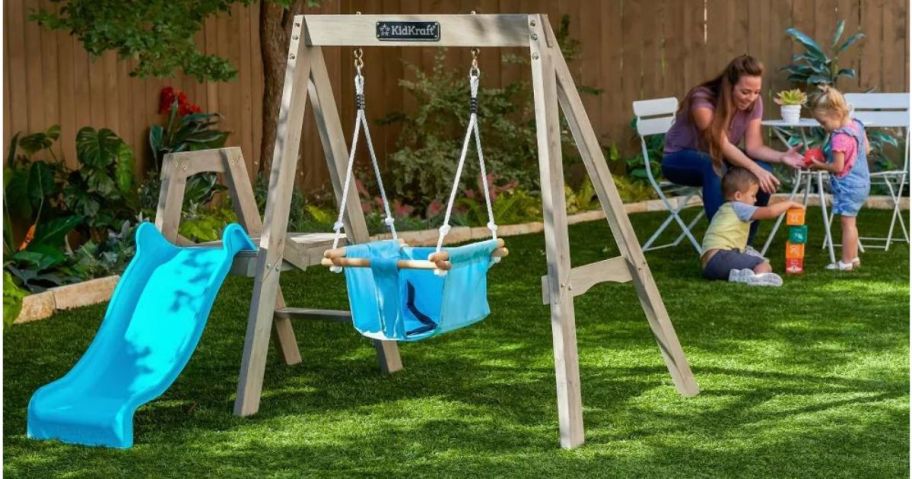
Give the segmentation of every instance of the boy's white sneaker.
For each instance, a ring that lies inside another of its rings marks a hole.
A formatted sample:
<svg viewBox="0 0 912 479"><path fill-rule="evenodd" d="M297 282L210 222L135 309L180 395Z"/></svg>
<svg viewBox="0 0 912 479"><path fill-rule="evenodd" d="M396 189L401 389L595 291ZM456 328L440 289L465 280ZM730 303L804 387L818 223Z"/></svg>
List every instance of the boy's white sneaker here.
<svg viewBox="0 0 912 479"><path fill-rule="evenodd" d="M756 274L750 269L744 268L746 269L734 269L730 271L729 280L731 282L742 283L754 286L770 286L777 287L783 284L782 278L778 275L772 272Z"/></svg>

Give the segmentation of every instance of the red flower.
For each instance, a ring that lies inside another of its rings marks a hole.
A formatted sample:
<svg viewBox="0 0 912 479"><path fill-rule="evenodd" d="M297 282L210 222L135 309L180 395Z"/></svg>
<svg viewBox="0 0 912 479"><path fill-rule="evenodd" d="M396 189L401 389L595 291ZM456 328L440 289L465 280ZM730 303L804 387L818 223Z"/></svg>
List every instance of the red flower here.
<svg viewBox="0 0 912 479"><path fill-rule="evenodd" d="M175 92L173 88L169 86L162 89L160 93L159 110L160 114L168 113L175 99Z"/></svg>
<svg viewBox="0 0 912 479"><path fill-rule="evenodd" d="M164 114L169 112L173 104L177 101L178 110L178 114L182 116L188 114L201 112L200 106L189 101L185 92L178 91L169 86L162 89L160 94L159 113Z"/></svg>

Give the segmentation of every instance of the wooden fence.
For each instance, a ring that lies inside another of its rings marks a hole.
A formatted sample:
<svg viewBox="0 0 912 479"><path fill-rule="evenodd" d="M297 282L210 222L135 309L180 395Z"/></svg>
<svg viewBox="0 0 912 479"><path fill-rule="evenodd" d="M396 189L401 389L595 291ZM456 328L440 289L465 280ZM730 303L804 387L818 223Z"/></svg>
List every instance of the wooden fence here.
<svg viewBox="0 0 912 479"><path fill-rule="evenodd" d="M570 35L581 42L581 55L571 66L578 83L603 90L600 95L584 95L585 108L604 143L617 143L623 151L631 152L631 100L684 94L690 87L718 73L731 58L745 52L756 56L767 65L764 86L767 97L788 84L780 69L798 49L783 31L792 25L827 44L838 19L847 19L846 33L862 29L868 37L839 61L858 70L858 78L840 83L842 90L909 91L908 9L906 0L565 0L555 1L533 0L326 0L312 13L466 13L474 10L480 13L547 12L555 29L562 15L570 15ZM76 167L74 137L81 126L108 127L125 139L138 155L137 174L141 174L150 156L147 145L148 126L162 120L157 112L159 91L166 85L181 89L204 110L224 114L224 127L232 132L228 144L242 146L251 173L258 169L261 135L263 79L259 40L259 6L233 7L230 14L209 20L195 41L204 51L228 57L240 72L233 82L202 84L183 76L167 79L142 79L129 77L130 63L118 61L112 52L93 61L74 38L64 32L48 32L26 18L33 9L55 5L48 0L8 0L4 2L4 150L16 131L33 132L60 123L63 134L55 149L69 167ZM376 119L394 111L411 111L416 102L398 86L400 79L413 77L406 64L430 70L436 48L398 48L364 49L370 116ZM329 48L326 55L345 129L350 132L353 115L351 49ZM500 61L506 54L527 55L526 49L482 50L481 59L485 87L531 80L526 67ZM305 127L305 145L299 183L310 190L324 184L327 177L315 127L309 119ZM395 126L376 126L373 131L380 157L394 150L399 131ZM461 72L468 66L468 51L453 51L447 55L447 65ZM766 101L767 117L779 115L772 102Z"/></svg>

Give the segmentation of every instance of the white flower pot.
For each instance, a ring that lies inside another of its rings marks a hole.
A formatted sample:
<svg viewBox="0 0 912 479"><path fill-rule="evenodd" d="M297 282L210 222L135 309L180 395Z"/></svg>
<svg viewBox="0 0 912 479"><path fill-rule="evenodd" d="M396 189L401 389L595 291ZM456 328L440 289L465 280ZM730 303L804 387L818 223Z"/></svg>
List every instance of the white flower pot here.
<svg viewBox="0 0 912 479"><path fill-rule="evenodd" d="M798 124L800 120L801 105L781 105L781 115L783 120L788 123L793 124Z"/></svg>

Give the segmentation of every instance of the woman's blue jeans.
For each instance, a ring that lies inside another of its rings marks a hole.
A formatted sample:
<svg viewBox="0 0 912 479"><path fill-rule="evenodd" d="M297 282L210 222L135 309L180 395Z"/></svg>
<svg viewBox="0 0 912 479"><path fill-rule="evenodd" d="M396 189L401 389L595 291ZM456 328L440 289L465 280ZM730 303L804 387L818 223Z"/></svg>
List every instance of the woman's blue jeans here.
<svg viewBox="0 0 912 479"><path fill-rule="evenodd" d="M663 175L667 180L677 184L696 187L702 187L703 202L706 216L710 220L725 201L722 194L721 177L717 175L713 168L710 156L702 151L691 149L686 149L664 155L661 166ZM771 195L760 190L757 195L756 206L767 206ZM748 244L751 244L756 233L759 223L755 221L751 224ZM772 166L766 162L754 160L760 166L766 170L772 172Z"/></svg>

